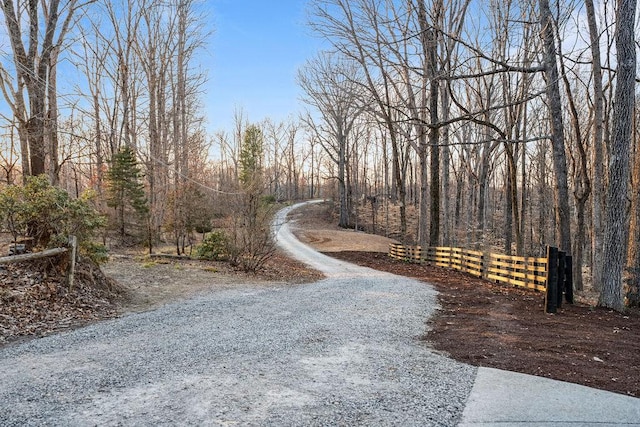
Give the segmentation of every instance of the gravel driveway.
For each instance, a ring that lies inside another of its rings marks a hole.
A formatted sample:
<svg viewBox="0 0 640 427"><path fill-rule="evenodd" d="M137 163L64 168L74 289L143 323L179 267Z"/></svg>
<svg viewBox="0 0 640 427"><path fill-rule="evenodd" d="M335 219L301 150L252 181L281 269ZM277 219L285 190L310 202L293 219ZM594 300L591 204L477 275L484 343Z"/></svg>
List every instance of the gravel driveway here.
<svg viewBox="0 0 640 427"><path fill-rule="evenodd" d="M297 247L286 225L279 228L279 244L291 251L302 251L305 262L318 263L329 278L312 284L276 287L243 285L174 304L0 350L0 426L49 425L383 425L450 426L458 422L475 377L475 369L433 353L422 339L426 329L425 322L436 308L434 290L418 282L320 258L307 247Z"/></svg>

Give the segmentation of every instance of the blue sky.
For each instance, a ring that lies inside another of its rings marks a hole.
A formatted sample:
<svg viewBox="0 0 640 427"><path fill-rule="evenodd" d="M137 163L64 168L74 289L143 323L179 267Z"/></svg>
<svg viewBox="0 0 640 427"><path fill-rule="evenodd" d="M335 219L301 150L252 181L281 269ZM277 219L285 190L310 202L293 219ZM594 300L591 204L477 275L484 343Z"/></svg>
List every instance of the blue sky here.
<svg viewBox="0 0 640 427"><path fill-rule="evenodd" d="M295 80L297 69L321 47L321 40L313 36L306 26L305 0L209 0L214 30L208 50L211 57L205 62L209 75L204 102L207 109L209 131L231 130L235 108L242 108L251 122L257 122L267 117L277 121L286 119L290 115L295 115L303 108L299 100L299 92Z"/></svg>

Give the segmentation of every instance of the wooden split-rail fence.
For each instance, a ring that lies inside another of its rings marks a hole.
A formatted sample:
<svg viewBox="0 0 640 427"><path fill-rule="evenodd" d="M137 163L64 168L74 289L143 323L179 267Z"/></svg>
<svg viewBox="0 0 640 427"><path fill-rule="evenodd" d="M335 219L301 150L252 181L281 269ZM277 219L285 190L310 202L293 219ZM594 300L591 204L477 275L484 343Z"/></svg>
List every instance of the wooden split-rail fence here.
<svg viewBox="0 0 640 427"><path fill-rule="evenodd" d="M407 246L400 244L391 244L389 250L389 256L396 259L417 263L423 263L452 269L467 273L474 276L498 283L545 292L545 312L550 313L555 313L562 303L563 295L567 303L573 303L573 292L571 256L551 246L547 247L547 257L523 257L478 251L452 247L429 247L424 249L419 246Z"/></svg>

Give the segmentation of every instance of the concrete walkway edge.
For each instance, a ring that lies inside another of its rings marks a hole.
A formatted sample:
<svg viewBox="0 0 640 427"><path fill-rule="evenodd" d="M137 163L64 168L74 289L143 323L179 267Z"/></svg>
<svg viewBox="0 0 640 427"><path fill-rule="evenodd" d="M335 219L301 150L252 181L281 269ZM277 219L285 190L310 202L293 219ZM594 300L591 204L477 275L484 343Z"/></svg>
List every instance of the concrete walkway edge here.
<svg viewBox="0 0 640 427"><path fill-rule="evenodd" d="M565 425L580 426L640 426L640 399L584 386L535 376L489 368L480 367L474 385L463 414L460 426L464 427L477 426L561 426Z"/></svg>

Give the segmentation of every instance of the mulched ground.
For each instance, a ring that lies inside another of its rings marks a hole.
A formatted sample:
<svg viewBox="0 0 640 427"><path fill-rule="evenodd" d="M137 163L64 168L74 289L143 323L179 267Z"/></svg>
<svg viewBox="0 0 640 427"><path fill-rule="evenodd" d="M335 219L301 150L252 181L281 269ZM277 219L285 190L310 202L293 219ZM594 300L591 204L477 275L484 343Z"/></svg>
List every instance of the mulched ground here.
<svg viewBox="0 0 640 427"><path fill-rule="evenodd" d="M555 315L545 314L543 309L544 297L542 293L498 285L456 271L394 260L382 253L346 251L327 255L372 268L419 279L432 284L439 292L441 311L429 324L430 330L425 338L434 348L459 361L478 366L498 368L571 382L640 398L640 312L636 310L622 314L608 310L581 305L564 305Z"/></svg>

